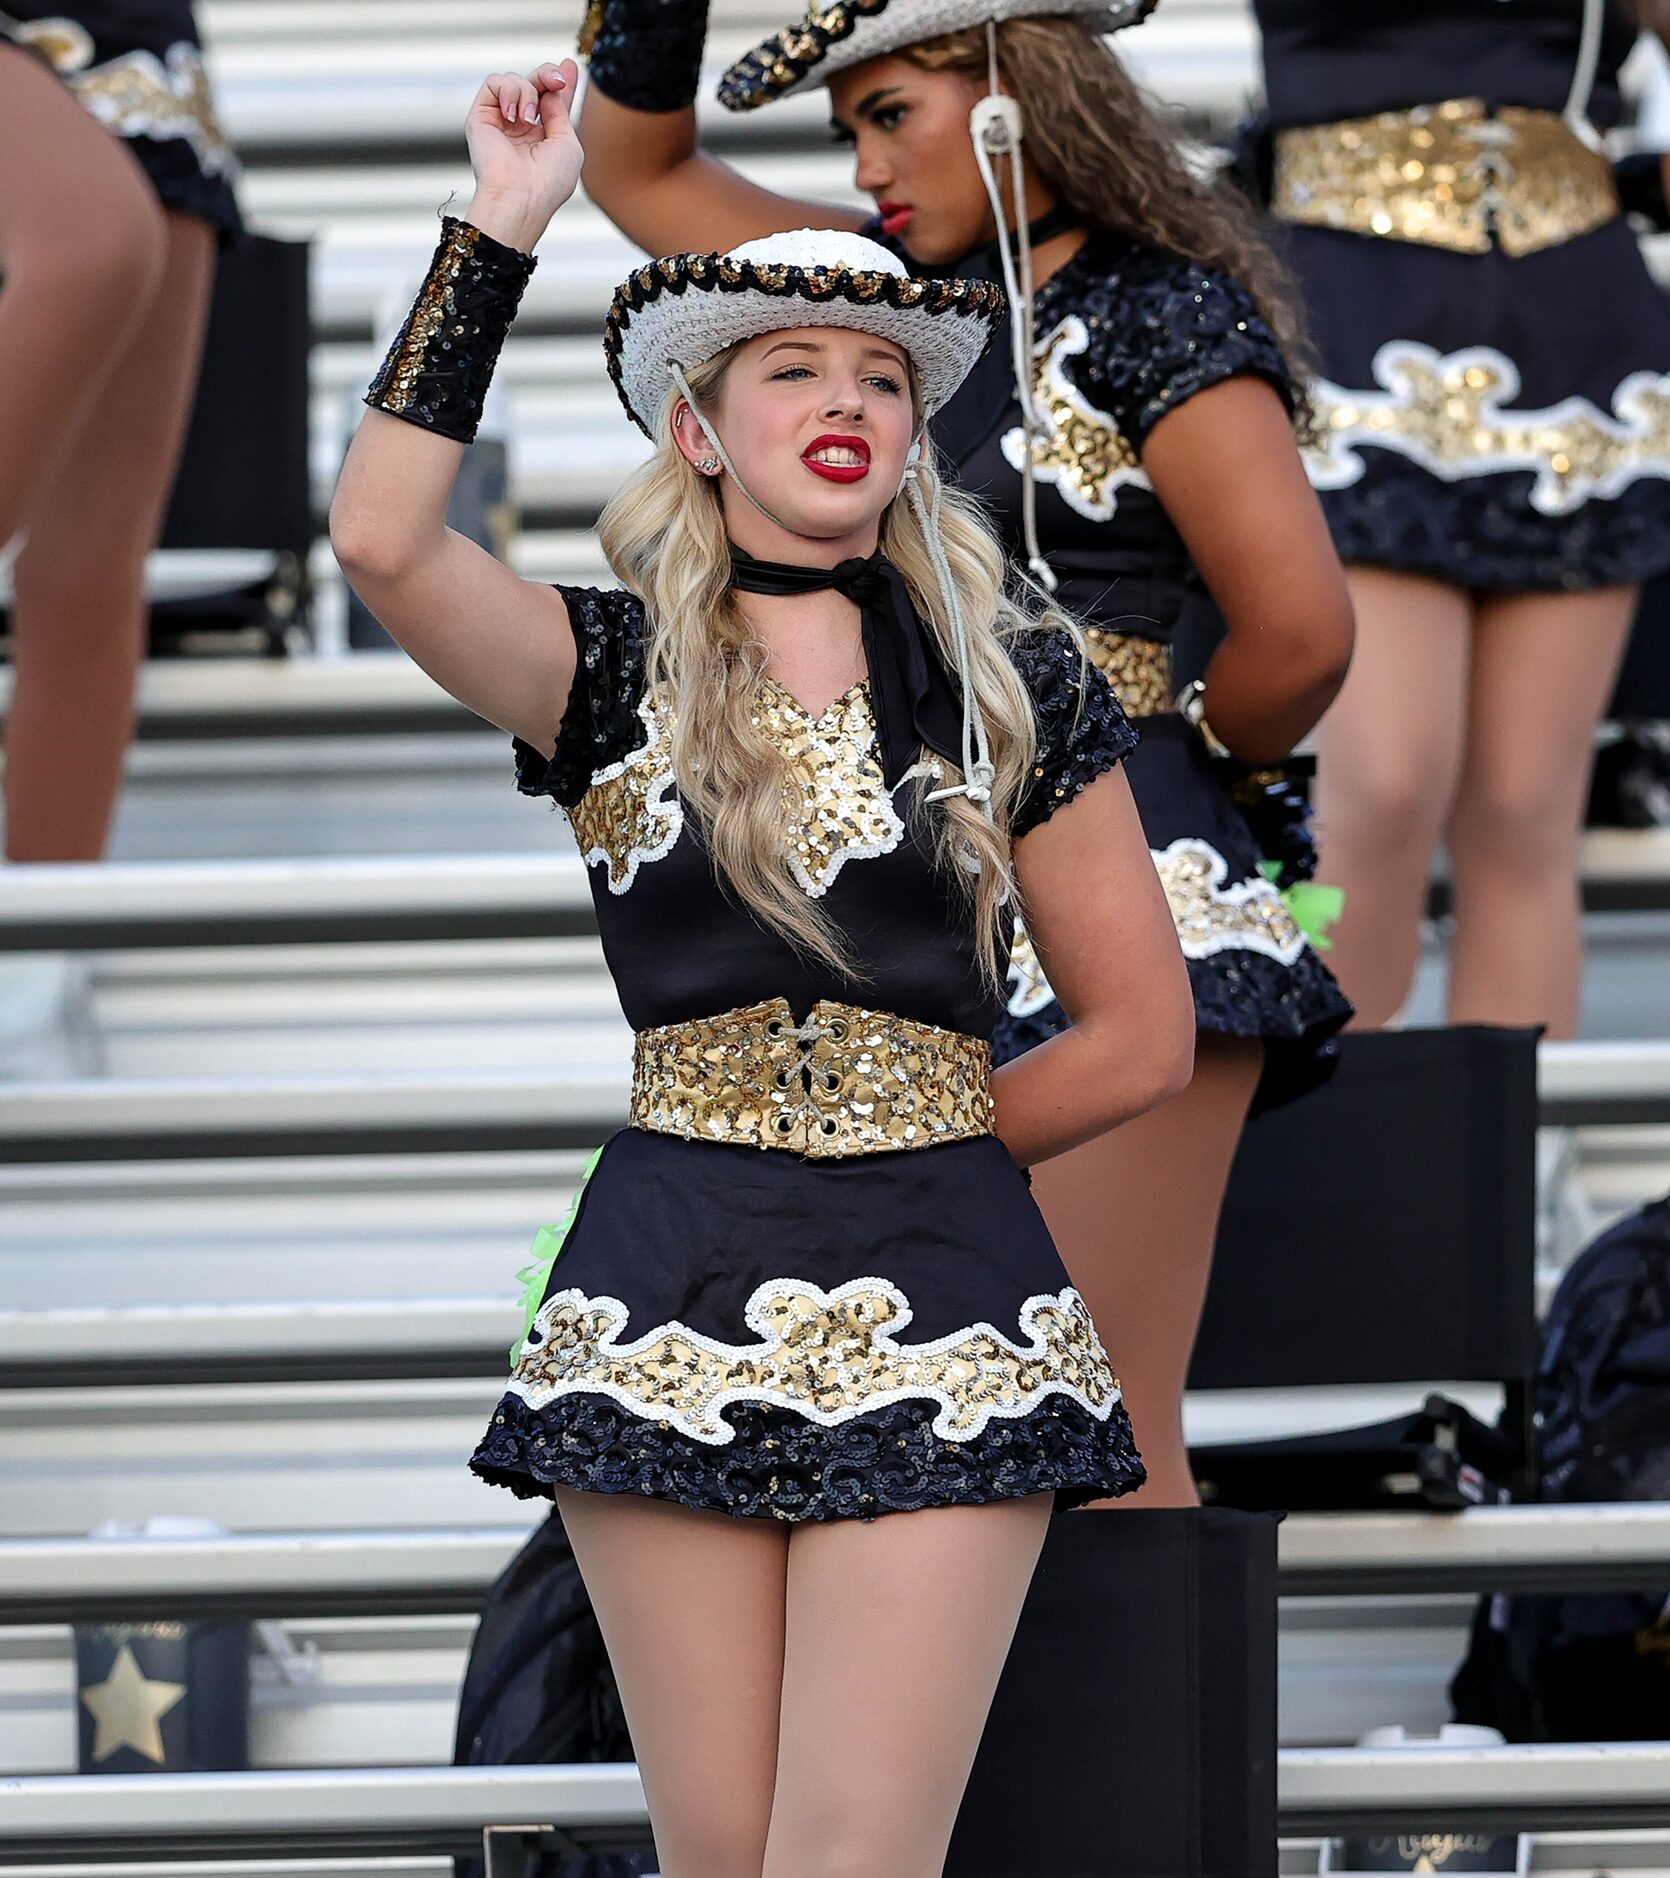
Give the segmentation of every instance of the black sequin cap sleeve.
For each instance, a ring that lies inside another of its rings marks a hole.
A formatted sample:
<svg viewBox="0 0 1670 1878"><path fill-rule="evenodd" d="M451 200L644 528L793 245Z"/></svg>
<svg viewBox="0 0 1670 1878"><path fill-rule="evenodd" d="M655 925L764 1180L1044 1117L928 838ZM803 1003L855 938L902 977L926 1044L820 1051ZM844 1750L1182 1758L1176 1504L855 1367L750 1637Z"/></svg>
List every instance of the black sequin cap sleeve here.
<svg viewBox="0 0 1670 1878"><path fill-rule="evenodd" d="M597 771L622 760L645 741L646 729L638 710L645 684L646 626L643 602L628 592L559 586L575 639L576 667L567 705L556 735L554 756L549 758L519 738L513 740L517 788L527 795L550 795L565 809L578 803Z"/></svg>
<svg viewBox="0 0 1670 1878"><path fill-rule="evenodd" d="M1275 388L1291 413L1296 402L1292 379L1280 348L1245 288L1231 277L1167 255L1141 252L1123 267L1090 283L1071 310L1086 321L1090 341L1085 355L1068 366L1091 403L1108 413L1139 454L1159 420L1200 392L1232 378L1245 375L1261 376Z"/></svg>
<svg viewBox="0 0 1670 1878"><path fill-rule="evenodd" d="M1011 821L1011 838L1019 839L1074 799L1096 777L1113 768L1136 747L1138 737L1104 676L1084 658L1071 634L1058 630L1021 632L1010 643L1011 658L1034 699L1038 744L1033 770Z"/></svg>

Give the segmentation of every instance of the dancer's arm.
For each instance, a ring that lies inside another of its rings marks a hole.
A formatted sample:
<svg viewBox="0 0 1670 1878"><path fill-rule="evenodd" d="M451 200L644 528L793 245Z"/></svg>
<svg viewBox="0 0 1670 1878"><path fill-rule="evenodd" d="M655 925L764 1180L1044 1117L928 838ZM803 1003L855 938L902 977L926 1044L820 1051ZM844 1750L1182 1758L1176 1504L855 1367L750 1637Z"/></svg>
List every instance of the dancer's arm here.
<svg viewBox="0 0 1670 1878"><path fill-rule="evenodd" d="M387 630L436 681L478 714L550 754L575 670L575 647L564 604L556 591L519 578L487 551L445 526L447 507L496 352L532 265L526 257L578 180L582 156L566 110L577 71L549 66L543 86L509 73L488 78L472 106L467 133L478 185L457 239L469 248L460 276L449 283L445 270L458 264L462 250L444 244L414 313L373 387L370 410L350 447L331 509L331 541L347 579ZM476 336L445 355L424 341L424 297L438 306L442 292L476 325ZM423 374L408 396L401 393L402 363Z"/></svg>
<svg viewBox="0 0 1670 1878"><path fill-rule="evenodd" d="M751 182L736 169L699 149L696 106L707 13L706 0L603 0L579 125L587 157L586 181L589 198L636 244L652 255L691 250L723 250L747 240L809 224L854 230L864 219L855 211L781 195Z"/></svg>
<svg viewBox="0 0 1670 1878"><path fill-rule="evenodd" d="M1257 377L1237 375L1177 405L1154 426L1142 450L1142 462L1160 502L1181 535L1229 627L1205 674L1205 712L1212 731L1239 759L1256 764L1278 763L1312 729L1341 687L1352 650L1353 615L1344 577L1317 498L1308 481L1285 406L1269 383Z"/></svg>
<svg viewBox="0 0 1670 1878"><path fill-rule="evenodd" d="M1048 980L1072 1021L1069 1029L1000 1068L993 1080L998 1133L1023 1167L1054 1157L1163 1102L1188 1084L1192 1071L1195 1024L1193 1002L1173 920L1124 775L1116 770L1103 775L1014 844L1014 862L1030 933Z"/></svg>

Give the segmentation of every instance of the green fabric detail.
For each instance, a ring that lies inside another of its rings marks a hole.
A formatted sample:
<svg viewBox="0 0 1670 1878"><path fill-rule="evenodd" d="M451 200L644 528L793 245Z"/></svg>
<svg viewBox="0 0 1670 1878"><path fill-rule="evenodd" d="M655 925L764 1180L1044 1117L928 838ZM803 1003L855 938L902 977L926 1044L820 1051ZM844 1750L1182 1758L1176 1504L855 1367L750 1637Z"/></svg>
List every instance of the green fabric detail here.
<svg viewBox="0 0 1670 1878"><path fill-rule="evenodd" d="M513 1368L528 1336L549 1282L553 1268L577 1215L585 1188L603 1152L602 1145L588 1157L568 1212L559 1225L540 1227L532 1245L529 1263L515 1275L522 1287L523 1320L520 1334L510 1348L509 1359Z"/></svg>
<svg viewBox="0 0 1670 1878"><path fill-rule="evenodd" d="M1301 882L1281 891L1282 902L1310 945L1317 951L1326 951L1333 946L1327 932L1341 915L1345 901L1344 889L1315 882ZM1279 877L1280 862L1265 860L1260 863L1260 870L1272 883Z"/></svg>

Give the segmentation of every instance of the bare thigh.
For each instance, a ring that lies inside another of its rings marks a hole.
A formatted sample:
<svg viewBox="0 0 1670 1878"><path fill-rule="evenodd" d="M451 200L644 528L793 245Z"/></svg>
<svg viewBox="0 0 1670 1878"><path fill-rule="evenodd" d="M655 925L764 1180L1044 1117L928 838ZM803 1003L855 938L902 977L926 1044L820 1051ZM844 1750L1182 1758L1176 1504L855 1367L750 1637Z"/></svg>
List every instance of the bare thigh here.
<svg viewBox="0 0 1670 1878"><path fill-rule="evenodd" d="M0 348L0 548L17 532L36 489L56 467L96 401L157 289L163 258L163 220L152 190L129 152L93 120L39 61L13 47L0 45Z"/></svg>
<svg viewBox="0 0 1670 1878"><path fill-rule="evenodd" d="M1420 929L1434 852L1449 813L1461 767L1472 615L1468 594L1434 581L1364 566L1347 570L1357 621L1355 652L1344 686L1318 729L1317 822L1321 878L1345 889L1344 911L1333 931L1329 963L1359 1010L1358 1024L1369 1028L1390 1022L1406 998L1418 958Z"/></svg>
<svg viewBox="0 0 1670 1878"><path fill-rule="evenodd" d="M1182 1406L1189 1361L1198 1327L1227 1177L1264 1060L1261 1044L1204 1034L1198 1039L1195 1074L1189 1087L1158 1108L1034 1170L1035 1193L1073 1282L1085 1298L1118 1374L1149 1477L1148 1485L1105 1506L1178 1506L1198 1503L1183 1437Z"/></svg>
<svg viewBox="0 0 1670 1878"><path fill-rule="evenodd" d="M783 1527L639 1498L557 1490L558 1506L609 1651L649 1804L663 1878L759 1878L773 1798L784 1650L784 1620L789 1539Z"/></svg>
<svg viewBox="0 0 1670 1878"><path fill-rule="evenodd" d="M777 1787L764 1878L937 1878L998 1678L1048 1525L1050 1495L976 1507L948 1507L795 1529L790 1545Z"/></svg>
<svg viewBox="0 0 1670 1878"><path fill-rule="evenodd" d="M145 559L160 533L195 389L214 264L214 233L197 218L166 216L166 257L161 286L117 360L116 370L51 474L36 487L26 514L27 539L15 567L16 688L7 726L7 853L21 862L98 859L107 838L132 728L134 687L145 646Z"/></svg>
<svg viewBox="0 0 1670 1878"><path fill-rule="evenodd" d="M1581 971L1580 906L1577 877L1581 823L1591 769L1593 733L1610 697L1634 612L1636 589L1621 587L1581 593L1503 595L1482 599L1476 607L1465 758L1449 834L1457 928L1451 954L1450 1016L1456 1022L1542 1023L1556 1036L1576 1028Z"/></svg>

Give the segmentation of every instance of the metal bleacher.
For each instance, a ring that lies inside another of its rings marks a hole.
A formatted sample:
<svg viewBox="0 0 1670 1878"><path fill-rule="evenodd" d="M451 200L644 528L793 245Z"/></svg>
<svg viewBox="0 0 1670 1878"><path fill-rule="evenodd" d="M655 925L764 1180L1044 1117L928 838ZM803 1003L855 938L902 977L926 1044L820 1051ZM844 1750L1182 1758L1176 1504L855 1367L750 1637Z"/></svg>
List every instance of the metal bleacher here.
<svg viewBox="0 0 1670 1878"><path fill-rule="evenodd" d="M153 665L112 863L0 873L0 1051L8 984L57 1007L65 1041L48 1065L0 1075L0 1868L438 1874L488 1828L556 1821L606 1834L642 1823L642 1794L632 1767L445 1768L471 1612L534 1516L464 1470L518 1321L511 1278L537 1225L563 1213L586 1154L624 1113L628 1035L603 971L582 870L559 821L512 797L501 739L395 654L347 652L340 578L321 544L317 636L288 659L190 658ZM1295 1516L1280 1535L1283 1871L1314 1871L1318 1836L1343 1827L1517 1824L1538 1834L1534 1870L1670 1869L1670 1746L1368 1751L1349 1745L1372 1723L1437 1724L1477 1591L1651 1586L1670 1552L1670 1508L1485 1507L1457 1515ZM563 54L579 20L570 0L206 0L201 10L254 221L314 241L313 473L322 509L380 332L398 315L433 243L436 206L468 185L457 126L482 73ZM1670 840L1608 831L1585 844L1595 1018L1581 1040L1542 1048L1542 1120L1572 1133L1587 1201L1602 1218L1663 1185L1670 1158ZM562 214L505 357L496 423L510 432L519 568L535 578L605 579L590 522L639 447L604 381L596 334L607 293L636 257L583 198ZM71 1626L186 1617L256 1622L251 1773L77 1778ZM1199 126L1224 124L1253 85L1253 37L1243 0L1172 0L1125 48L1143 77ZM854 199L815 96L745 120L707 113L714 142L753 174L817 200ZM1283 1431L1400 1409L1367 1389L1192 1400L1190 1433ZM776 0L715 0L714 66L780 22ZM89 1535L160 1515L212 1521L218 1535ZM160 588L203 577L190 561L157 565Z"/></svg>

